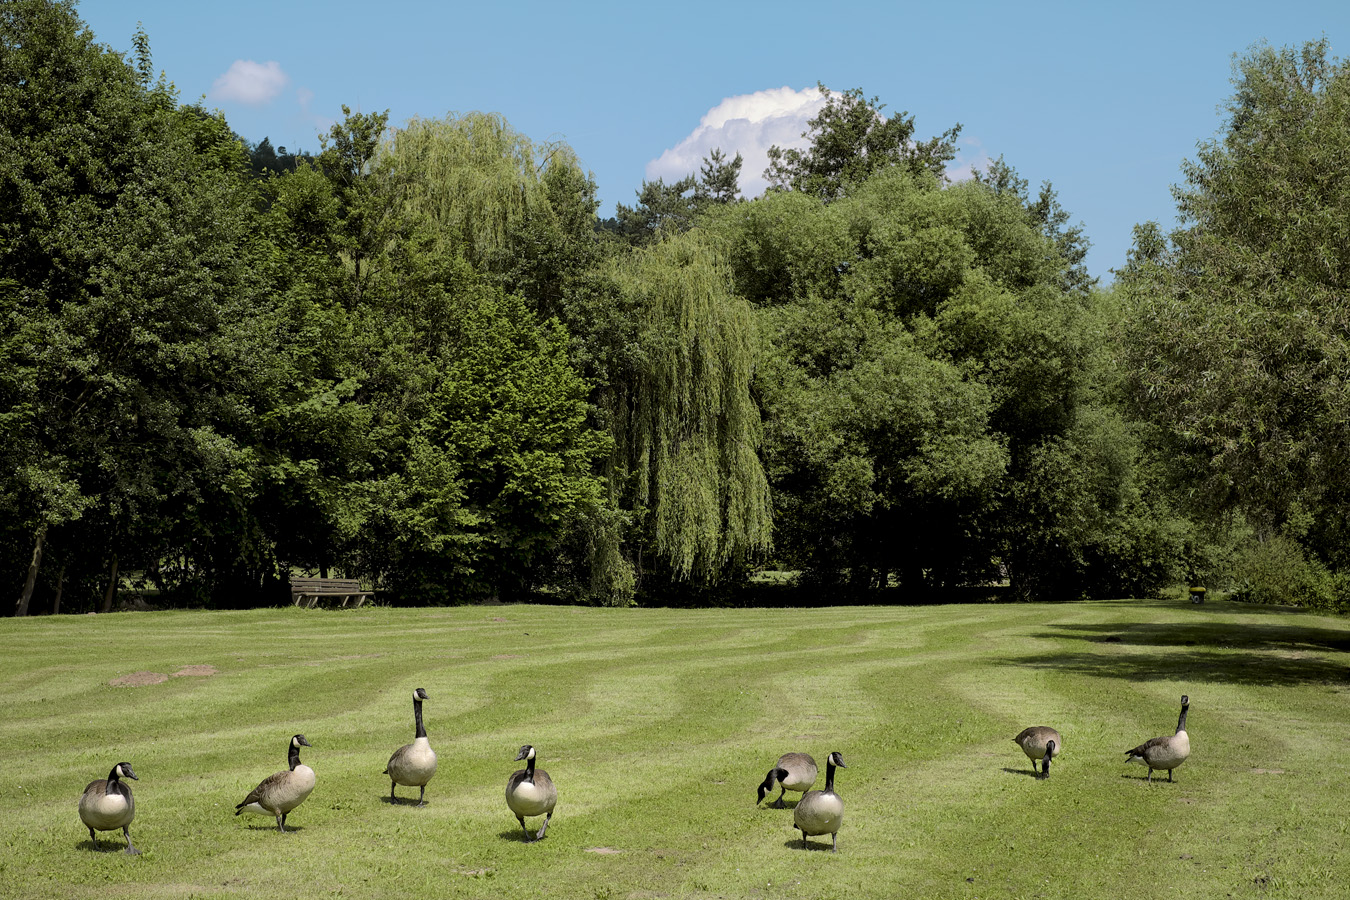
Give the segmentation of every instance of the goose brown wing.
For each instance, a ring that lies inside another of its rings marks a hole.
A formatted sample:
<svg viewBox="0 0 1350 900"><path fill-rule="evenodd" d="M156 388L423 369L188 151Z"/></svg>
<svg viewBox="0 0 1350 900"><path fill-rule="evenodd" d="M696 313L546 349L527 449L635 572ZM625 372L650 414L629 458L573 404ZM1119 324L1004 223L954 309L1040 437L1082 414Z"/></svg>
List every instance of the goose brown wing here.
<svg viewBox="0 0 1350 900"><path fill-rule="evenodd" d="M1159 736L1151 739L1130 750L1125 751L1127 756L1132 757L1138 756L1143 757L1147 751L1153 749L1166 745L1171 736Z"/></svg>
<svg viewBox="0 0 1350 900"><path fill-rule="evenodd" d="M268 777L258 784L248 795L243 801L236 805L236 809L241 809L244 807L261 800L270 787L274 786L290 772L282 771L274 774Z"/></svg>

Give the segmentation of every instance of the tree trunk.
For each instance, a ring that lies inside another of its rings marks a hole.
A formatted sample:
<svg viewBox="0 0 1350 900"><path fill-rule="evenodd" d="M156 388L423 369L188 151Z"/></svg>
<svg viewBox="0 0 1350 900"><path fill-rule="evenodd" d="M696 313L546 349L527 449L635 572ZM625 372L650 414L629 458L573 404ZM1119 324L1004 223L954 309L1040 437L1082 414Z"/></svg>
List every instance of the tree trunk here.
<svg viewBox="0 0 1350 900"><path fill-rule="evenodd" d="M64 583L64 573L65 565L63 565L59 571L56 590L53 602L52 611L53 616L59 614L63 591Z"/></svg>
<svg viewBox="0 0 1350 900"><path fill-rule="evenodd" d="M104 596L100 612L106 613L111 611L116 592L118 573L118 558L115 553L112 557L110 577L107 589Z"/></svg>
<svg viewBox="0 0 1350 900"><path fill-rule="evenodd" d="M30 602L42 558L45 533L45 526L37 531L34 551L21 596L16 606L14 616L27 616Z"/></svg>

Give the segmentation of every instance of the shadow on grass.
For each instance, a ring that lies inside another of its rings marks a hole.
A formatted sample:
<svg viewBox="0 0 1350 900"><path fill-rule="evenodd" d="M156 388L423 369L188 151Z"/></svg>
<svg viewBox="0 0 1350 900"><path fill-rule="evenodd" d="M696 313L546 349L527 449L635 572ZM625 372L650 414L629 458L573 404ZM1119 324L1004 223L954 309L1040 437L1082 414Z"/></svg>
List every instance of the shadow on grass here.
<svg viewBox="0 0 1350 900"><path fill-rule="evenodd" d="M515 828L507 829L499 832L498 837L503 840L512 841L518 843L535 843L540 842L534 837L537 833L537 829L531 832L528 838L517 825ZM548 840L547 836L543 839Z"/></svg>
<svg viewBox="0 0 1350 900"><path fill-rule="evenodd" d="M405 806L416 808L423 808L430 802L425 802L419 803L418 798L396 797L391 798L388 794L381 794L381 799L386 805Z"/></svg>
<svg viewBox="0 0 1350 900"><path fill-rule="evenodd" d="M1098 649L1009 658L1005 664L1143 681L1185 678L1202 682L1263 685L1338 684L1350 683L1350 669L1344 662L1319 655L1326 653L1350 653L1350 633L1341 630L1293 624L1236 624L1207 621L1191 623L1143 624L1050 625L1053 631L1037 633L1035 637L1052 640L1072 639L1103 646ZM1156 648L1157 652L1115 652L1116 647Z"/></svg>
<svg viewBox="0 0 1350 900"><path fill-rule="evenodd" d="M84 839L76 842L75 849L79 851L106 853L128 853L128 848L125 842L114 842L104 839L96 846L90 839ZM139 855L141 851L139 849L128 855Z"/></svg>
<svg viewBox="0 0 1350 900"><path fill-rule="evenodd" d="M257 823L251 823L247 826L250 831L270 831L279 834L288 834L305 830L306 827L292 824L288 822L285 828L285 832L280 832L275 823L268 825Z"/></svg>
<svg viewBox="0 0 1350 900"><path fill-rule="evenodd" d="M1031 777L1037 780L1042 780L1040 774L1031 770L1017 769L1016 768L1004 767L1003 770L1006 773Z"/></svg>
<svg viewBox="0 0 1350 900"><path fill-rule="evenodd" d="M801 838L800 836L786 840L784 846L789 849L802 851L804 842L806 851L818 851L831 852L833 848L829 841L815 841Z"/></svg>

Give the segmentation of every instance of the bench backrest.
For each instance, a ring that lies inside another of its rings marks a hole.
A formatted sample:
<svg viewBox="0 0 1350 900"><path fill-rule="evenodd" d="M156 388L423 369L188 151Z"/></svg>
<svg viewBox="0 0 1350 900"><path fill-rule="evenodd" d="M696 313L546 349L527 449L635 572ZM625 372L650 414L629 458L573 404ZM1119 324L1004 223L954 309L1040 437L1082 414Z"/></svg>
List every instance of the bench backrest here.
<svg viewBox="0 0 1350 900"><path fill-rule="evenodd" d="M291 593L355 593L362 592L359 579L308 578L298 577L291 577L290 582Z"/></svg>

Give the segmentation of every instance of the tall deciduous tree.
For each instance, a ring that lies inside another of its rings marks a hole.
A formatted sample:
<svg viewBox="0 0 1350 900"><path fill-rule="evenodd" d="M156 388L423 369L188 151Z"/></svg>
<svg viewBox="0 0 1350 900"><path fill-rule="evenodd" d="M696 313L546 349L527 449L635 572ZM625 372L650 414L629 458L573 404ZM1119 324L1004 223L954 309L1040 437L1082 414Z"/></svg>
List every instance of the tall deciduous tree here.
<svg viewBox="0 0 1350 900"><path fill-rule="evenodd" d="M1340 569L1350 567L1345 525L1350 487L1350 399L1344 383L1350 368L1350 173L1343 164L1350 152L1350 64L1331 58L1324 40L1293 48L1256 47L1236 62L1227 123L1219 137L1202 144L1196 159L1184 165L1185 182L1174 189L1182 226L1166 237L1155 224L1137 228L1134 251L1121 274L1121 292L1132 304L1128 357L1134 402L1158 425L1169 452L1185 463L1183 477L1197 511L1238 512L1265 538L1288 533Z"/></svg>
<svg viewBox="0 0 1350 900"><path fill-rule="evenodd" d="M638 555L648 547L658 563L680 580L713 581L728 567L767 550L771 542L771 510L767 483L759 459L760 415L749 391L758 349L750 306L730 292L730 273L712 248L697 231L666 238L618 263L614 275L617 290L638 318L640 351L632 369L615 382L607 406L617 441L610 463L610 482L621 507L633 511L638 530L630 543Z"/></svg>
<svg viewBox="0 0 1350 900"><path fill-rule="evenodd" d="M0 270L4 371L17 374L0 405L0 415L16 426L8 452L18 474L7 493L19 503L8 515L83 573L105 569L104 607L112 601L118 567L152 566L161 556L191 548L197 571L209 580L247 565L249 535L229 511L247 505L252 454L241 442L251 418L250 327L261 259L242 149L221 120L193 107L179 107L170 86L150 83L149 40L137 34L135 66L95 42L68 3L22 0L0 8Z"/></svg>
<svg viewBox="0 0 1350 900"><path fill-rule="evenodd" d="M884 107L878 98L866 99L860 87L838 94L819 84L819 91L825 99L824 105L802 136L811 139L805 150L772 146L769 152L770 163L764 174L772 189L801 191L828 201L840 198L851 185L859 185L874 173L893 167L899 167L912 174L926 173L938 179L945 178L945 165L955 157L955 142L962 128L959 124L925 141L915 140L914 117L903 112L887 117L882 114Z"/></svg>

